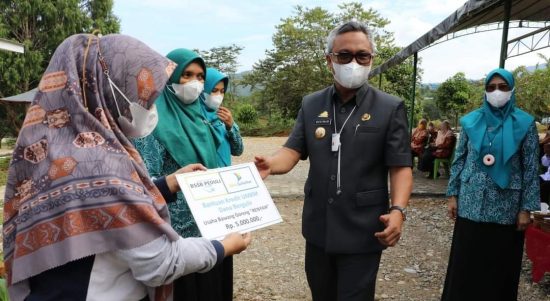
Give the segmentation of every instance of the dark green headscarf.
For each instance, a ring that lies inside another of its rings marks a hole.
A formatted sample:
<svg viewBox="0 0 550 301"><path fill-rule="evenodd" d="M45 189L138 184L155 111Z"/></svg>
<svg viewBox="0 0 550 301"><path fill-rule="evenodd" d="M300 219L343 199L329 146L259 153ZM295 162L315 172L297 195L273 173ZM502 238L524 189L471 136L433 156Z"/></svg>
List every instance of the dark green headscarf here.
<svg viewBox="0 0 550 301"><path fill-rule="evenodd" d="M201 111L201 100L199 99L188 105L182 103L174 93L171 85L174 83L179 84L179 80L182 73L187 67L191 63L195 62L201 65L206 72L205 64L202 58L196 53L187 49L177 49L170 52L167 57L178 65L158 99L155 101L159 116L159 122L153 134L166 148L175 161L181 166L193 163L201 163L208 168L213 168L217 167L216 149L219 143L217 142L210 126L205 120Z"/></svg>
<svg viewBox="0 0 550 301"><path fill-rule="evenodd" d="M494 108L487 101L486 96L481 108L468 114L461 119L461 124L471 142L473 147L480 154L479 162L481 162L484 155L491 153L495 158L495 163L491 166L486 166L482 163L480 164L498 186L503 189L508 187L509 183L511 166L510 159L517 152L520 147L522 142L534 120L532 116L516 107L515 100L515 90L514 90L508 103L501 108ZM487 76L485 82L485 86L489 83L493 77L497 75L503 78L511 89L515 88L515 82L512 73L504 69L499 68L490 72ZM489 144L492 140L492 146ZM487 134L491 131L491 135Z"/></svg>

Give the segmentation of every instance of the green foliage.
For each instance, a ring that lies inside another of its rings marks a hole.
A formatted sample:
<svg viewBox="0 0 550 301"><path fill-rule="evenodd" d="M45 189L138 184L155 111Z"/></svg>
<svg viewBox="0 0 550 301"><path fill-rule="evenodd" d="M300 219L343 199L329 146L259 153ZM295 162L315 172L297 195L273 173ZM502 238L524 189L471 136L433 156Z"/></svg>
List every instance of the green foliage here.
<svg viewBox="0 0 550 301"><path fill-rule="evenodd" d="M10 149L14 148L15 145L17 141L17 138L6 138L4 139L6 148Z"/></svg>
<svg viewBox="0 0 550 301"><path fill-rule="evenodd" d="M0 301L9 301L9 297L7 288L7 284L5 279L0 278Z"/></svg>
<svg viewBox="0 0 550 301"><path fill-rule="evenodd" d="M241 124L245 124L250 125L256 123L258 119L258 113L255 108L251 104L247 103L238 106L236 112L236 117L237 121Z"/></svg>
<svg viewBox="0 0 550 301"><path fill-rule="evenodd" d="M374 31L378 33L375 37L379 52L383 55L389 51L384 48L393 47L393 34L383 29L389 22L372 9L365 9L360 2L352 2L339 5L338 13L332 13L319 7L313 8L296 7L293 15L281 20L272 39L274 45L274 49L266 51L266 58L254 64L253 72L246 75L242 83L244 85L249 85L259 93L254 96L261 100L259 109L268 114L279 113L285 118L295 118L301 104L302 97L312 92L325 88L333 82L333 78L327 66L325 55L326 39L330 31L338 25L348 20L355 19L367 23ZM402 87L405 76L392 76L391 81L398 79ZM383 62L380 60L376 60L374 64ZM396 53L398 50L392 49Z"/></svg>
<svg viewBox="0 0 550 301"><path fill-rule="evenodd" d="M226 46L214 47L209 50L204 50L194 49L205 61L207 67L212 67L218 69L229 77L230 83L229 88L226 92L224 99L224 105L233 105L235 100L236 88L239 83L237 81L235 77L236 72L239 65L237 59L244 48L244 47L233 44L232 45Z"/></svg>
<svg viewBox="0 0 550 301"><path fill-rule="evenodd" d="M10 164L11 157L7 156L9 157L4 156L6 157L0 157L0 169L7 169L9 166L9 162Z"/></svg>
<svg viewBox="0 0 550 301"><path fill-rule="evenodd" d="M7 181L7 177L9 165L9 163L11 159L11 157L0 157L0 186L5 186Z"/></svg>
<svg viewBox="0 0 550 301"><path fill-rule="evenodd" d="M237 59L240 54L244 48L235 44L228 46L214 47L209 50L204 50L194 49L204 60L207 66L215 68L228 75L235 74L239 65L238 64Z"/></svg>
<svg viewBox="0 0 550 301"><path fill-rule="evenodd" d="M100 29L103 34L118 32L120 28L119 19L112 14L113 0L44 0L40 1L32 0L20 0L16 1L0 1L0 38L16 41L24 45L25 54L0 51L0 97L21 93L37 86L40 79L49 62L50 58L57 46L67 37L77 33L90 32L94 29ZM25 110L23 106L10 105L6 106L7 114L11 119L12 129L18 133Z"/></svg>
<svg viewBox="0 0 550 301"><path fill-rule="evenodd" d="M455 126L457 125L459 115L465 113L468 105L468 101L472 99L473 93L470 84L466 78L464 73L459 72L444 82L437 88L435 95L435 101L439 109L443 114L443 117L453 121Z"/></svg>
<svg viewBox="0 0 550 301"><path fill-rule="evenodd" d="M525 67L519 67L513 72L516 80L516 97L517 105L528 112L533 115L539 120L550 115L550 58L540 55L547 67L543 69L537 69L531 73L527 71Z"/></svg>
<svg viewBox="0 0 550 301"><path fill-rule="evenodd" d="M7 108L8 105L2 102L0 102L0 148L2 147L2 143L1 142L4 137L9 136L14 136L17 134L14 127L12 122L8 115L9 112Z"/></svg>

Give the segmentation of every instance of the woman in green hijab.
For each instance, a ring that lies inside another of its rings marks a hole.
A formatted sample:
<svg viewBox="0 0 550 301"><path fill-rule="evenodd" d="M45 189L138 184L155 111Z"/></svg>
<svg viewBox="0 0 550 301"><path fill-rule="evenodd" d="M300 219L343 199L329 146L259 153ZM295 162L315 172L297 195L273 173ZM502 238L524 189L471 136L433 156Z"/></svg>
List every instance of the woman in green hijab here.
<svg viewBox="0 0 550 301"><path fill-rule="evenodd" d="M203 114L210 123L214 130L215 134L220 142L217 152L218 167L225 167L231 165L231 156L240 156L243 152L243 144L238 125L234 122L231 111L228 108L221 106L225 93L228 89L229 77L214 68L208 67L205 79L204 91L205 97L201 103Z"/></svg>
<svg viewBox="0 0 550 301"><path fill-rule="evenodd" d="M134 143L141 155L151 176L160 177L172 173L182 167L192 163L200 163L209 168L217 168L217 150L219 143L211 127L202 114L200 100L203 91L206 68L204 61L197 53L187 49L175 49L166 56L178 65L156 102L159 118L158 125L152 134L144 138L135 139ZM205 301L232 300L232 260L229 258L209 272L202 274L194 273L174 281L174 300L197 301ZM178 192L176 201L168 204L173 228L183 237L200 237L200 233L182 193Z"/></svg>

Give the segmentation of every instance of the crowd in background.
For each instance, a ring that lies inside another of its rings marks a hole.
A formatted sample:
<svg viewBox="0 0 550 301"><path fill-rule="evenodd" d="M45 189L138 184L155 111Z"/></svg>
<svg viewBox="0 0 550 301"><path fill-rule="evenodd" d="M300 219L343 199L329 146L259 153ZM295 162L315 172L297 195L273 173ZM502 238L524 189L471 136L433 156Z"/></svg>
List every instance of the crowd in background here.
<svg viewBox="0 0 550 301"><path fill-rule="evenodd" d="M429 122L425 119L421 119L418 124L418 125L413 131L411 137L411 152L412 156L418 158L417 169L426 173L426 178L434 178L434 160L438 158L441 159L445 159L452 158L457 140L448 120L445 120L440 123L437 130L433 122ZM439 172L435 171L435 176L439 176Z"/></svg>

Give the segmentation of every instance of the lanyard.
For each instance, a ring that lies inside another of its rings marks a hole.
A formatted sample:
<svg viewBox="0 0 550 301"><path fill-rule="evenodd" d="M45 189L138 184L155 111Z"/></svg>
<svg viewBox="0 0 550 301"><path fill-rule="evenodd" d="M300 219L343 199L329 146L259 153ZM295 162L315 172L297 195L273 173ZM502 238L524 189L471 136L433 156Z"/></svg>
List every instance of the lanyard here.
<svg viewBox="0 0 550 301"><path fill-rule="evenodd" d="M334 128L334 132L335 132L332 136L332 151L338 151L337 177L337 189L336 194L339 195L341 194L340 176L341 174L340 170L341 164L341 151L340 134L343 130L346 124L354 112L357 106L358 105L355 105L349 115L348 115L339 131L338 132L337 127L336 114L335 105L333 101L333 110Z"/></svg>

